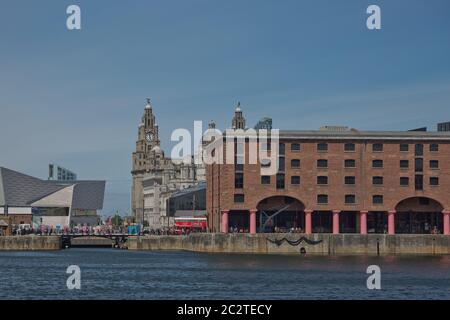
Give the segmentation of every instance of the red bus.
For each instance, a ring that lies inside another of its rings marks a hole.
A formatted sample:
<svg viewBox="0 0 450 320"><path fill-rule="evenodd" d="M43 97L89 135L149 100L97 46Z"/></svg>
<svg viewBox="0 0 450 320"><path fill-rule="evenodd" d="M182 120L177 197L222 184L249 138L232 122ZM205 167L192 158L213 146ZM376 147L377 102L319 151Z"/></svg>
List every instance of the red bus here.
<svg viewBox="0 0 450 320"><path fill-rule="evenodd" d="M175 219L174 217L175 223L175 229L177 233L181 234L183 229L187 231L187 230L195 232L202 232L206 231L207 225L207 218L205 217L176 217Z"/></svg>

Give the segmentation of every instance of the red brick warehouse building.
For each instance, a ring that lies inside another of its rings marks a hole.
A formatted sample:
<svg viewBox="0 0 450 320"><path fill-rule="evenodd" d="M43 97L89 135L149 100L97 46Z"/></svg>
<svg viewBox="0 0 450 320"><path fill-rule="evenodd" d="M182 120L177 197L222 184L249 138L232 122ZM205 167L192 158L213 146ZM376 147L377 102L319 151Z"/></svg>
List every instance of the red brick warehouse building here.
<svg viewBox="0 0 450 320"><path fill-rule="evenodd" d="M261 175L261 159L255 164L249 164L247 156L243 164L211 164L207 166L207 208L209 229L214 232L302 232L307 234L316 233L389 233L422 234L433 233L450 234L450 132L407 131L403 132L360 131L343 127L325 127L315 131L279 131L279 173L269 176ZM245 120L238 105L233 120L233 129L245 128ZM245 150L248 155L249 143L246 139ZM226 142L222 147L225 156ZM262 143L258 143L258 148L265 147Z"/></svg>

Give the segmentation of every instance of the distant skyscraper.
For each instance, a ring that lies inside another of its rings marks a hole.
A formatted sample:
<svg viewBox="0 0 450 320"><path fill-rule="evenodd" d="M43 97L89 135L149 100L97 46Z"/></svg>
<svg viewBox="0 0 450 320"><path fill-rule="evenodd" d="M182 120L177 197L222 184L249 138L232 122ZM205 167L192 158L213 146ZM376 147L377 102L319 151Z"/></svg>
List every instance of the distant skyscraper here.
<svg viewBox="0 0 450 320"><path fill-rule="evenodd" d="M255 125L254 129L257 130L263 129L270 130L272 129L272 118L264 117Z"/></svg>
<svg viewBox="0 0 450 320"><path fill-rule="evenodd" d="M446 132L450 131L450 122L447 122L443 123L439 123L438 126L438 131L448 131Z"/></svg>
<svg viewBox="0 0 450 320"><path fill-rule="evenodd" d="M77 179L77 175L73 172L67 169L52 163L50 164L49 165L49 173L48 180L59 181L76 181Z"/></svg>

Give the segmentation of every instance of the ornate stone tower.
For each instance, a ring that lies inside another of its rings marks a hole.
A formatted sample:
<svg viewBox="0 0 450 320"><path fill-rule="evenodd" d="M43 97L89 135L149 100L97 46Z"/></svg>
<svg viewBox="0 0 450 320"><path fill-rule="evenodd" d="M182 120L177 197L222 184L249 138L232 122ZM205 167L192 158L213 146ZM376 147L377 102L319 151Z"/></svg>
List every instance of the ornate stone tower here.
<svg viewBox="0 0 450 320"><path fill-rule="evenodd" d="M160 144L158 126L155 121L155 117L153 113L153 109L149 98L147 101L138 131L138 138L136 142L136 148L132 155L132 169L131 173L133 179L132 183L131 198L132 214L138 224L143 222L143 211L144 205L142 181L145 173L147 173L158 169L164 156L160 150Z"/></svg>
<svg viewBox="0 0 450 320"><path fill-rule="evenodd" d="M246 125L246 121L244 117L240 106L240 102L239 101L236 107L234 116L232 120L232 129L245 129Z"/></svg>

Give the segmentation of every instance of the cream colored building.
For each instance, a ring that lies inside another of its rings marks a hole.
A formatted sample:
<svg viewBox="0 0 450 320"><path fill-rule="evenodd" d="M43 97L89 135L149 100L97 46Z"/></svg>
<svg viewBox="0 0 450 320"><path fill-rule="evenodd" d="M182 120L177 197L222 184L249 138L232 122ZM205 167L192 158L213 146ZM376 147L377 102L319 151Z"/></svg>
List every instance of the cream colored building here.
<svg viewBox="0 0 450 320"><path fill-rule="evenodd" d="M173 193L179 190L195 185L200 181L205 181L205 169L203 165L195 165L192 157L188 163L172 159L166 156L160 146L159 133L152 107L149 98L139 126L138 135L138 139L136 143L136 149L132 156L133 160L133 167L132 174L133 178L132 191L132 213L137 223L141 223L155 229L173 225L173 218L167 217L167 204L168 200Z"/></svg>

